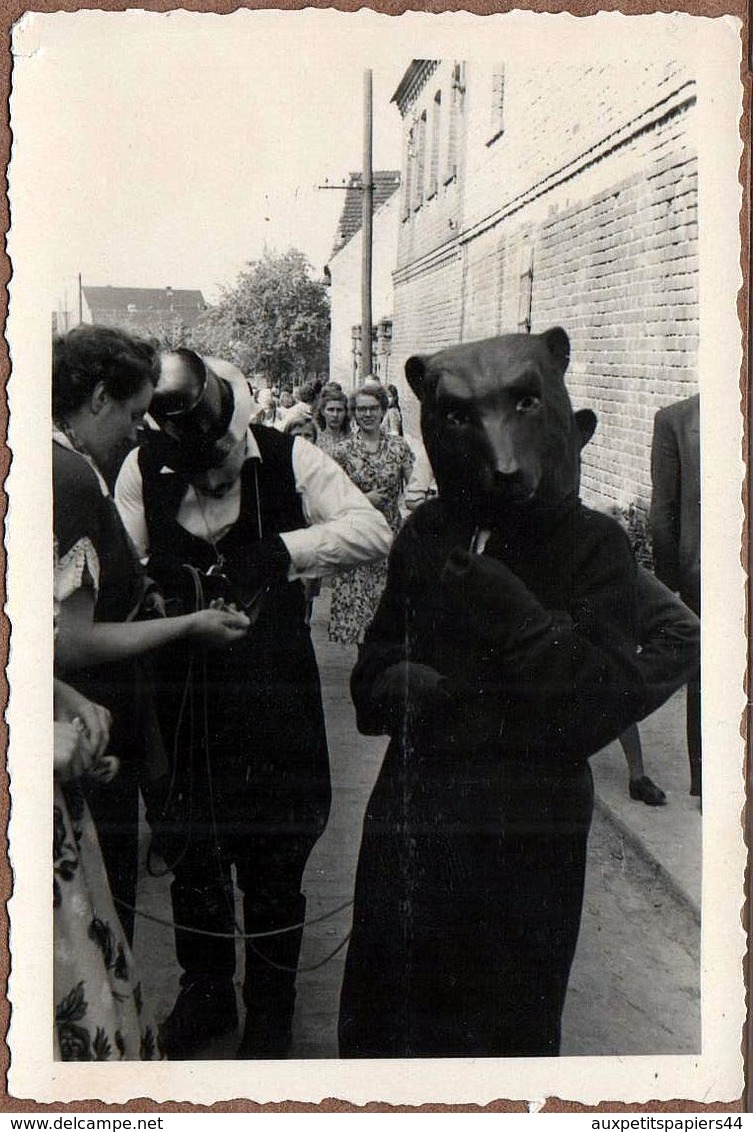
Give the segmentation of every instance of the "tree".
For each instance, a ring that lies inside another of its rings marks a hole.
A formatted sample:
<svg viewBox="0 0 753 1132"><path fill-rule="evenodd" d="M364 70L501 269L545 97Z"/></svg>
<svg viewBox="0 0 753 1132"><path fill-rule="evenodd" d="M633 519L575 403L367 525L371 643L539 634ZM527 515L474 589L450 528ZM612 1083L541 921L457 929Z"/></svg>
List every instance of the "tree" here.
<svg viewBox="0 0 753 1132"><path fill-rule="evenodd" d="M326 287L311 277L311 267L305 256L295 248L280 255L266 251L260 260L249 263L247 270L241 272L234 287L225 289L218 304L204 312L194 331L194 347L204 353L222 356L238 364L245 373L265 372L271 381L286 384L300 380L308 373L326 369L329 344L329 299Z"/></svg>

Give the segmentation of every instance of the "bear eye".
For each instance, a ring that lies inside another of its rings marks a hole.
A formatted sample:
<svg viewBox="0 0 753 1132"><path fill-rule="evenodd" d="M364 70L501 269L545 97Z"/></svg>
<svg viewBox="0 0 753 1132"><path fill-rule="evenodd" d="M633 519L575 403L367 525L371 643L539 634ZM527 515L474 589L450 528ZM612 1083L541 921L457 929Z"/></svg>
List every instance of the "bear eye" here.
<svg viewBox="0 0 753 1132"><path fill-rule="evenodd" d="M538 408L541 404L541 400L538 396L530 394L521 396L517 402L516 407L516 411L522 413L528 413Z"/></svg>
<svg viewBox="0 0 753 1132"><path fill-rule="evenodd" d="M454 427L462 427L466 425L470 422L470 414L468 410L457 407L446 409L444 413L444 419L447 424Z"/></svg>

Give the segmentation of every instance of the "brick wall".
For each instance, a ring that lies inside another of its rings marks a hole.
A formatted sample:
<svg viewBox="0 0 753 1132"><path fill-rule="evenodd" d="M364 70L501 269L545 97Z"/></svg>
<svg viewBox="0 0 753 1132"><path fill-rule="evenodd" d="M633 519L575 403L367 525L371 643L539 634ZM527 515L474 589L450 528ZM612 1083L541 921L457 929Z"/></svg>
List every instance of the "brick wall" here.
<svg viewBox="0 0 753 1132"><path fill-rule="evenodd" d="M644 68L568 67L543 76L506 73L505 133L489 144L489 118L485 108L491 71L480 64L468 65L458 190L462 197L456 228L449 240L435 221L442 208L441 194L433 218L424 207L402 222L395 285L394 356L398 373L410 352L430 352L456 342L517 330L526 309L524 275L531 263L530 320L533 333L559 323L570 333L572 348L569 384L575 407L592 406L601 420L595 437L584 453L583 496L591 504L604 507L635 501L644 507L650 497L650 441L654 414L659 407L697 391L698 288L697 163L694 141L695 89L692 79L675 63L648 61ZM406 391L401 400L410 423L418 418L412 396ZM444 73L440 66L420 96L427 100Z"/></svg>
<svg viewBox="0 0 753 1132"><path fill-rule="evenodd" d="M542 224L536 243L532 317L534 332L559 322L570 332L572 348L569 384L574 403L594 408L601 423L583 457L583 497L599 505L624 504L634 500L645 507L650 499L650 447L654 415L659 407L697 392L698 295L697 160L684 141L687 123L674 116L635 146L651 152L634 155L643 170Z"/></svg>
<svg viewBox="0 0 753 1132"><path fill-rule="evenodd" d="M407 386L404 376L405 361L411 354L430 353L459 341L461 310L457 300L460 293L462 266L458 253L451 253L449 257L419 270L396 274L392 353L393 367L393 379L399 390L405 431L412 435L419 435L419 406Z"/></svg>

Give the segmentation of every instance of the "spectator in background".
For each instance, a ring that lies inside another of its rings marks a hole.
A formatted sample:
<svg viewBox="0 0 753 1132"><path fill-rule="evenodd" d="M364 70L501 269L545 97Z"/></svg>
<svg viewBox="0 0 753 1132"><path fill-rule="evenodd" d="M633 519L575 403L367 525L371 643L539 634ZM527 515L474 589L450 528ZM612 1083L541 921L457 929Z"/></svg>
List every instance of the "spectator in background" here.
<svg viewBox="0 0 753 1132"><path fill-rule="evenodd" d="M699 616L701 611L700 440L699 398L698 394L659 410L655 416L651 457L652 492L650 519L656 575ZM700 798L702 793L701 716L700 666L687 686L687 742L690 767L690 794Z"/></svg>
<svg viewBox="0 0 753 1132"><path fill-rule="evenodd" d="M316 446L318 437L318 429L313 419L301 418L297 418L286 422L283 426L282 431L287 435L293 437L300 436Z"/></svg>
<svg viewBox="0 0 753 1132"><path fill-rule="evenodd" d="M402 416L399 403L399 397L397 387L393 384L388 384L385 386L388 396L388 406L382 426L384 431L389 435L403 436L403 429Z"/></svg>
<svg viewBox="0 0 753 1132"><path fill-rule="evenodd" d="M299 390L298 399L286 412L276 427L283 429L294 421L306 419L312 420L314 412L314 406L321 388L321 383L317 380L304 383Z"/></svg>
<svg viewBox="0 0 753 1132"><path fill-rule="evenodd" d="M399 437L385 435L381 427L388 405L388 398L384 387L373 379L364 383L353 395L351 405L357 428L356 434L335 450L334 457L367 499L383 513L393 532L397 532L402 522L399 507L401 495L411 476L414 458L405 440ZM375 612L387 579L387 556L335 575L332 586L332 601L329 626L329 639L344 644L360 644Z"/></svg>
<svg viewBox="0 0 753 1132"><path fill-rule="evenodd" d="M315 417L319 430L318 444L328 455L333 455L335 448L351 437L350 416L347 397L342 388L332 383L329 383L322 388L317 403Z"/></svg>
<svg viewBox="0 0 753 1132"><path fill-rule="evenodd" d="M274 427L280 418L280 412L277 399L271 389L261 389L255 398L260 410L253 420L253 423L263 424L269 427Z"/></svg>

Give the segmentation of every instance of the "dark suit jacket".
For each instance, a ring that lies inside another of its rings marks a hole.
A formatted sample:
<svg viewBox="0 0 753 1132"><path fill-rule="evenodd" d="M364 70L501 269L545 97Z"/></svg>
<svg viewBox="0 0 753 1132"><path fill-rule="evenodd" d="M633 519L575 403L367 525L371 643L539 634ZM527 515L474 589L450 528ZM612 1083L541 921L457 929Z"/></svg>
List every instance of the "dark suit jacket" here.
<svg viewBox="0 0 753 1132"><path fill-rule="evenodd" d="M699 398L698 394L659 410L655 416L651 460L652 482L653 486L650 517L656 575L671 589L679 592L684 601L698 613L700 609L700 449Z"/></svg>

